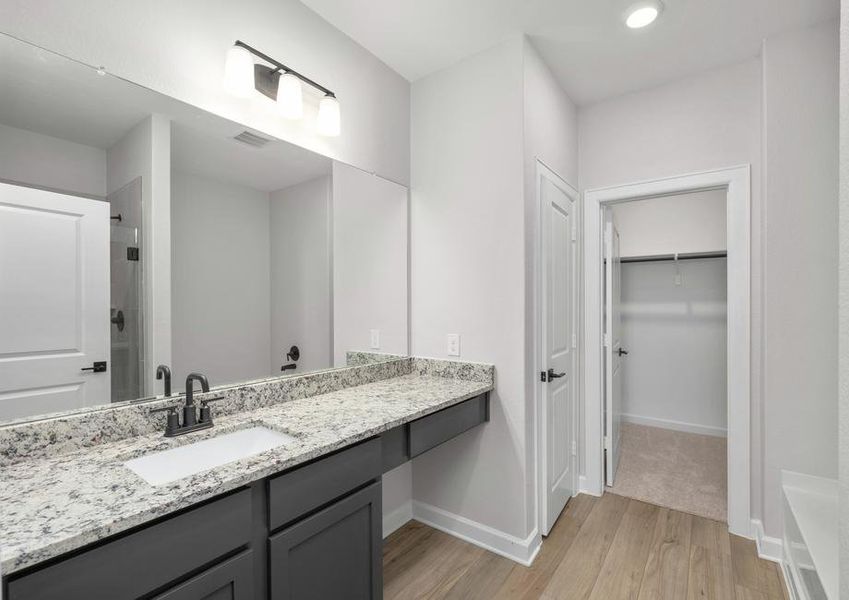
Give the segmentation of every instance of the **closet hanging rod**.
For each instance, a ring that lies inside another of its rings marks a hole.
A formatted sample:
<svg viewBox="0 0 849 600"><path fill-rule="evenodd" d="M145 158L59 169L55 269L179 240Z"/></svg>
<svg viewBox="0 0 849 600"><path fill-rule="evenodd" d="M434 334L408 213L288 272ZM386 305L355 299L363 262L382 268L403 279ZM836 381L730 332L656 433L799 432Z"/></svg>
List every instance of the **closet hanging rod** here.
<svg viewBox="0 0 849 600"><path fill-rule="evenodd" d="M675 253L665 255L644 256L630 257L623 257L620 259L621 263L653 262L668 261L674 261L676 257ZM679 253L677 256L678 260L709 259L707 258L727 258L727 252L723 251L715 252Z"/></svg>

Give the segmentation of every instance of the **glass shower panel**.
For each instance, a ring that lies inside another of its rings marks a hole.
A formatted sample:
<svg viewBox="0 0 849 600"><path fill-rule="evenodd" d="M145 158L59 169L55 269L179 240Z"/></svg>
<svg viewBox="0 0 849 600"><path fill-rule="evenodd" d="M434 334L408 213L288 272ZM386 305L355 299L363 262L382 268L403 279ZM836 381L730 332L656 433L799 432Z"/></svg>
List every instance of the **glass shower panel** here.
<svg viewBox="0 0 849 600"><path fill-rule="evenodd" d="M138 178L109 196L111 217L110 240L110 329L112 402L144 397L143 381L144 363L144 328L142 263L143 259L142 236L142 179Z"/></svg>

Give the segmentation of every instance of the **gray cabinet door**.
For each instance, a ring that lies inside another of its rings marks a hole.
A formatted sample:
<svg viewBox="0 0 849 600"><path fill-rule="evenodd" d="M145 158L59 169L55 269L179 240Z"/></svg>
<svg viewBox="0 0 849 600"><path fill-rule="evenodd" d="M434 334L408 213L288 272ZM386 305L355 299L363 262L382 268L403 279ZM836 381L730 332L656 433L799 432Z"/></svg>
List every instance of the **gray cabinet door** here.
<svg viewBox="0 0 849 600"><path fill-rule="evenodd" d="M382 596L382 533L381 484L377 482L342 499L269 538L269 559L272 600L380 600Z"/></svg>
<svg viewBox="0 0 849 600"><path fill-rule="evenodd" d="M253 571L253 562L252 552L248 550L213 567L160 595L156 596L154 600L254 600Z"/></svg>

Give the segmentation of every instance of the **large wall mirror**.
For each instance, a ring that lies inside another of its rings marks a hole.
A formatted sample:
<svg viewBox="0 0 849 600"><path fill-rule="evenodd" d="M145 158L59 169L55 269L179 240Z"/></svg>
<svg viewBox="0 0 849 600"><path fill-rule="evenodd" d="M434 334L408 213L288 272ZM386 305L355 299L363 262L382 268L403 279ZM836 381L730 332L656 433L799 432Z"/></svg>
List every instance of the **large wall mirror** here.
<svg viewBox="0 0 849 600"><path fill-rule="evenodd" d="M187 373L202 372L214 387L343 366L351 359L374 360L408 352L408 195L405 187L287 143L18 40L0 34L0 423L163 395L163 380L156 377L159 364L170 368L173 394L182 391Z"/></svg>

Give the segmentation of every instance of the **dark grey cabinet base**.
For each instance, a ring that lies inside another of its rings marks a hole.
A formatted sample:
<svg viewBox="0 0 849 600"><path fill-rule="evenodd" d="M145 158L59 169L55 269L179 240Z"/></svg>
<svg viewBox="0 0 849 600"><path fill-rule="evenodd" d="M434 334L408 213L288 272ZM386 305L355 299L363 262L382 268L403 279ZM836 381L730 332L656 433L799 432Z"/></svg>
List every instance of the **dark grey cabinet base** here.
<svg viewBox="0 0 849 600"><path fill-rule="evenodd" d="M321 600L334 599L365 600L382 598L382 532L381 487L379 483L374 483L269 538L270 582L271 600Z"/></svg>
<svg viewBox="0 0 849 600"><path fill-rule="evenodd" d="M269 478L63 556L3 579L3 597L7 600L252 600L257 597L278 600L380 600L382 596L382 542L381 475L395 466L488 420L488 396L484 394Z"/></svg>

